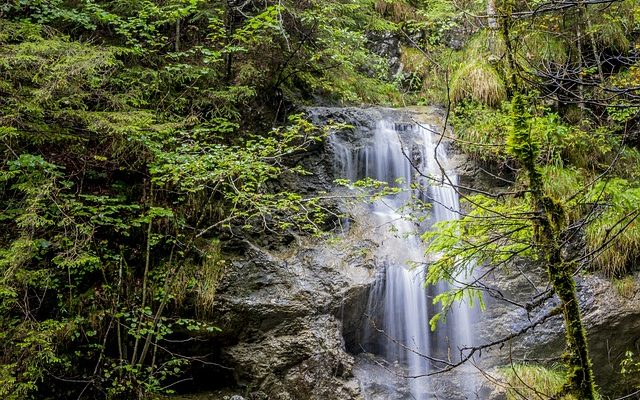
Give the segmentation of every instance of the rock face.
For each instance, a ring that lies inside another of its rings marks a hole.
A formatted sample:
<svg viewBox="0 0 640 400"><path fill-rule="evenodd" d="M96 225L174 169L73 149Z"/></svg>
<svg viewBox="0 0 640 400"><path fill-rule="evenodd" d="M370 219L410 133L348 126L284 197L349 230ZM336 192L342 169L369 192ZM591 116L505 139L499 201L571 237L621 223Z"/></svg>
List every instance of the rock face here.
<svg viewBox="0 0 640 400"><path fill-rule="evenodd" d="M275 249L267 240L259 246L246 242L235 247L236 256L230 264L219 290L213 323L223 330L212 345L219 349L215 361L223 366L220 374L203 378L210 379L213 387L225 387L248 399L299 400L331 400L364 399L365 391L368 399L407 399L402 383L388 386L376 382L394 381L393 367L383 369L371 356L359 354L357 333L362 321L371 287L377 272L370 250L374 243L367 228L352 227L349 233L338 240L323 242L294 236L288 246ZM591 352L599 384L606 394L626 392L618 376L619 362L626 350L635 350L640 340L640 296L636 291L630 299L620 296L608 281L592 275L579 279L580 294L591 345ZM483 352L480 362L487 369L509 363L509 358L535 360L558 357L563 349L563 331L561 318L554 318L501 348ZM488 310L475 328L481 344L521 329L553 306L553 299L545 309L529 315L523 310L503 302L489 300ZM531 298L545 289L544 270L526 266L515 266L511 272L494 276L492 285L507 298ZM390 110L337 109L323 108L311 111L316 120L333 120L356 125L357 129L340 132L356 146L365 145L374 120ZM313 153L299 156L297 160L315 175L298 180L292 180L284 184L303 188L306 193L333 188L332 151L330 141ZM492 177L462 158L459 163L465 172L460 181L470 185L492 186ZM404 118L424 120L440 118L438 109L418 109L404 114ZM440 398L457 399L461 393L450 392L455 386L442 380L433 386ZM501 399L505 394L488 389L470 398ZM384 377L375 382L360 373L364 370ZM223 395L208 394L205 398L219 400L231 398L228 391ZM517 270L524 269L526 277Z"/></svg>
<svg viewBox="0 0 640 400"><path fill-rule="evenodd" d="M223 348L220 358L221 364L232 367L234 382L228 382L255 396L264 396L269 399L356 399L359 394L359 385L352 375L353 356L347 353L343 333L343 326L356 326L373 275L364 260L352 249L341 244L318 247L308 242L290 254L281 252L276 254L260 249L250 247L242 258L234 261L220 289L215 324L220 327L230 344Z"/></svg>
<svg viewBox="0 0 640 400"><path fill-rule="evenodd" d="M631 350L637 352L640 339L640 296L637 291L631 297L625 297L618 293L611 281L595 275L587 275L578 279L579 296L590 347L590 351L597 383L603 394L611 396L625 395L633 392L633 385L638 383L637 379L628 381L620 375L620 364L626 351ZM513 342L511 349L513 357L532 360L543 359L558 360L564 348L564 329L561 317L555 317ZM527 314L521 310L511 310L498 316L490 312L484 322L485 326L509 327L511 331L520 329L528 323ZM500 328L496 329L487 328L486 336L498 337ZM547 306L544 311L531 316L532 321L552 306ZM505 361L508 356L504 350L500 356Z"/></svg>
<svg viewBox="0 0 640 400"><path fill-rule="evenodd" d="M632 382L625 382L620 379L620 362L624 357L625 352L630 350L638 354L640 342L640 294L636 288L631 296L622 295L610 281L595 276L591 276L581 282L580 300L583 305L591 353L594 361L594 368L598 384L612 394L627 394L632 391L632 385L640 383L640 377L636 377ZM634 280L638 283L638 274Z"/></svg>
<svg viewBox="0 0 640 400"><path fill-rule="evenodd" d="M375 33L373 32L368 35L368 48L374 53L387 60L389 65L389 78L391 79L402 71L402 66L400 61L401 53L401 47L399 38L396 33L390 32Z"/></svg>

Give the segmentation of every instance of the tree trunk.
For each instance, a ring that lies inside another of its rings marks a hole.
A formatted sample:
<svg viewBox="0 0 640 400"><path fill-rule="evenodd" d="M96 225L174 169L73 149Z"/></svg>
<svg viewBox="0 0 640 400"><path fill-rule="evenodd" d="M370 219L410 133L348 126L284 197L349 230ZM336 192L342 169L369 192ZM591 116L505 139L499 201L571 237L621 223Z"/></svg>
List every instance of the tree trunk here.
<svg viewBox="0 0 640 400"><path fill-rule="evenodd" d="M487 0L486 10L487 16L487 21L489 29L496 30L498 29L498 22L496 12L496 5L495 0Z"/></svg>
<svg viewBox="0 0 640 400"><path fill-rule="evenodd" d="M538 153L530 132L526 116L526 105L523 96L516 91L512 103L513 139L525 145L515 154L527 172L532 199L532 207L537 214L534 220L535 240L541 249L541 254L547 265L548 279L561 302L565 327L565 341L567 346L564 358L564 362L567 368L567 381L557 399L565 394L571 394L582 400L596 400L597 396L594 383L591 361L589 357L588 345L580 311L572 265L563 261L561 247L561 233L566 227L566 220L563 205L545 195L542 176L536 164Z"/></svg>
<svg viewBox="0 0 640 400"><path fill-rule="evenodd" d="M602 69L602 65L600 61L600 57L597 48L597 44L594 33L592 21L586 6L584 0L581 0L579 5L580 9L580 15L579 22L584 19L586 23L587 30L586 34L589 38L592 50L593 57L597 67L600 83L604 82L604 74Z"/></svg>
<svg viewBox="0 0 640 400"><path fill-rule="evenodd" d="M582 9L578 7L578 16L576 26L576 41L577 45L578 67L578 92L579 100L578 104L580 111L581 119L583 118L585 109L584 96L583 74L585 66L583 61L582 38Z"/></svg>
<svg viewBox="0 0 640 400"><path fill-rule="evenodd" d="M567 348L564 361L568 368L568 381L562 391L574 394L580 400L595 400L597 397L593 379L592 364L589 356L587 339L582 320L575 283L570 266L564 263L559 256L559 251L554 251L553 258L549 261L548 272L553 288L561 301L566 332L565 337Z"/></svg>

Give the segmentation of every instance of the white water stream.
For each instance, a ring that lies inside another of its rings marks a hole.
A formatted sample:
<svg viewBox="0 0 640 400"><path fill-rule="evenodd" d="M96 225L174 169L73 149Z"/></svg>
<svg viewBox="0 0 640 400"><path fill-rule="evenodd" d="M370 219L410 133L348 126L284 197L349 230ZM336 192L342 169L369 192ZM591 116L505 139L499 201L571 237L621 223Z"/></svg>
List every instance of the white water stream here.
<svg viewBox="0 0 640 400"><path fill-rule="evenodd" d="M376 354L404 370L410 394L406 399L429 400L436 398L429 378L424 376L439 367L430 362L427 357L447 358L455 362L459 357L458 347L473 344L471 325L472 311L465 305L459 306L435 332L430 332L429 321L436 309L431 297L448 288L444 283L435 288L425 288L424 275L428 262L424 254L424 246L419 237L433 222L458 218L459 208L458 195L443 176L435 157L446 170L448 162L445 145L436 146L438 137L424 127L416 124L398 123L388 120L381 120L377 124L368 145L355 149L353 144L334 139L333 143L338 171L343 177L354 181L367 177L403 188L401 193L384 197L371 204L367 218L369 225L374 227L377 247L374 251L377 262L382 268L371 292L367 309L368 318L362 328L361 346L364 351ZM420 223L406 218L406 207L415 195L432 204L427 223ZM447 169L446 174L451 182L456 183L457 177L453 170ZM420 183L421 191L412 187L412 183ZM436 183L444 179L445 184ZM422 174L416 173L416 166Z"/></svg>

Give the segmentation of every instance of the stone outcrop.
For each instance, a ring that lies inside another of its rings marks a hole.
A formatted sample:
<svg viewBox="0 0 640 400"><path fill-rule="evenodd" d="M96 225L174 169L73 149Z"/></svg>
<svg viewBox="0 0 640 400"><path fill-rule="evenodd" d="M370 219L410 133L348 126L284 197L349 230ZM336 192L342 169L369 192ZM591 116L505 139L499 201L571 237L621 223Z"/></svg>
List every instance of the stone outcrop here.
<svg viewBox="0 0 640 400"><path fill-rule="evenodd" d="M254 396L264 396L269 399L354 399L359 397L359 385L352 375L353 356L347 352L344 337L348 329L355 330L367 299L369 286L372 280L372 272L356 247L349 247L343 243L318 245L309 242L297 244L291 252L271 252L248 245L245 255L232 263L220 289L213 323L223 330L218 339L223 346L219 362L223 365L233 368L233 381L228 383Z"/></svg>

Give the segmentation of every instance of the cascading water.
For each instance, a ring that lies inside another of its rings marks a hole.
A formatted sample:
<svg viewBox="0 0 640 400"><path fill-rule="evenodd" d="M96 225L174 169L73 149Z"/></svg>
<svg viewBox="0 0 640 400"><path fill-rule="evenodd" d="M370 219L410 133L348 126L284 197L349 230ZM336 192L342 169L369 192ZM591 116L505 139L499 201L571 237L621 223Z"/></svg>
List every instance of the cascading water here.
<svg viewBox="0 0 640 400"><path fill-rule="evenodd" d="M444 146L436 146L437 137L426 128L414 123L395 123L390 120L382 120L377 123L370 141L359 149L334 137L333 144L338 172L344 177L351 180L370 178L404 189L398 193L384 197L371 204L367 217L369 226L374 227L377 246L374 254L381 271L370 294L365 322L362 328L360 344L363 351L381 356L391 364L401 366L407 378L408 396L396 397L420 400L435 399L434 391L426 375L436 367L429 361L429 357L446 358L456 362L457 348L473 344L470 326L471 312L467 306L459 307L436 332L430 332L429 319L437 311L431 301L432 296L448 288L443 284L435 288L424 288L424 275L428 262L424 254L424 248L419 236L431 224L421 224L414 218L407 218L407 208L416 195L432 204L428 223L457 218L459 211L458 195L449 184L434 184L434 180L445 179L439 166L447 164L447 155ZM455 184L457 180L454 170L446 170L447 179ZM416 189L413 183L417 183L422 190ZM436 153L441 165L435 160Z"/></svg>

